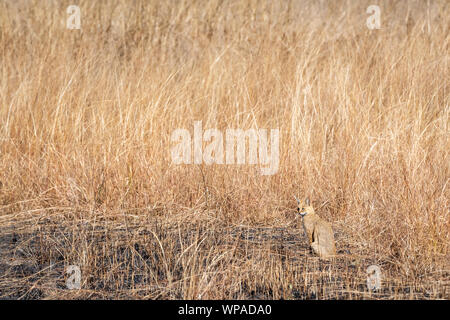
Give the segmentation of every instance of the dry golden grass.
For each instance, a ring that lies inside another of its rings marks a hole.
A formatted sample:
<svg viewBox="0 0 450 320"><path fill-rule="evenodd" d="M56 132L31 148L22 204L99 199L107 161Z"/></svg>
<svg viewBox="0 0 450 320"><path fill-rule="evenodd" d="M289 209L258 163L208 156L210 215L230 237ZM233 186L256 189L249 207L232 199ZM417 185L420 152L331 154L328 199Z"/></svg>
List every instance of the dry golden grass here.
<svg viewBox="0 0 450 320"><path fill-rule="evenodd" d="M81 1L4 0L0 6L0 298L151 298L224 299L229 298L450 299L449 213L449 155L450 145L449 62L450 6L448 1L376 1L381 7L381 30L368 30L366 9L374 1L261 1L249 0L143 1L137 0ZM276 175L262 177L255 165L172 165L170 133L181 127L191 131L195 120L203 120L203 128L280 128L280 167ZM318 214L332 223L337 239L338 256L334 262L322 262L310 254L295 214L294 194L311 198ZM372 264L380 265L383 273L382 291L367 292L365 269ZM78 264L82 272L82 290L65 289L65 267ZM67 5L80 5L82 30L66 30Z"/></svg>

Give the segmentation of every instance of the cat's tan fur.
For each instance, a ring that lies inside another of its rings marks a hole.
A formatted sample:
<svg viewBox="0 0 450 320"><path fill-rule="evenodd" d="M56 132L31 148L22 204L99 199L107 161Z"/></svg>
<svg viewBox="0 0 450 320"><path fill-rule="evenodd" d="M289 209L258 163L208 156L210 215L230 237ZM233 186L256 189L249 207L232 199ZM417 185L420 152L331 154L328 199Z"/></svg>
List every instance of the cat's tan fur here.
<svg viewBox="0 0 450 320"><path fill-rule="evenodd" d="M321 259L327 259L336 255L334 234L330 223L320 218L315 212L308 198L303 203L296 198L298 203L298 212L302 217L302 222L305 233L306 234L311 248Z"/></svg>

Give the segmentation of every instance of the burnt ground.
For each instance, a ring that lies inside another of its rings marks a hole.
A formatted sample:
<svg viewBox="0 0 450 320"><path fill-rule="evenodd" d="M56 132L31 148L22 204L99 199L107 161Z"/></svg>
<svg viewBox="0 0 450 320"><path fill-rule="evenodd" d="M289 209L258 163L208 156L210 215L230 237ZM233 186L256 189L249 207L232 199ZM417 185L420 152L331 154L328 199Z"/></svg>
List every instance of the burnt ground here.
<svg viewBox="0 0 450 320"><path fill-rule="evenodd" d="M302 232L295 227L229 226L217 219L190 218L169 220L156 216L134 216L123 219L108 219L97 216L90 219L74 214L56 214L42 218L22 219L18 217L0 225L0 299L177 299L192 298L235 299L449 299L449 275L440 275L436 278L420 282L405 278L395 270L389 270L389 265L354 253L354 249L347 245L342 234L335 230L338 252L338 257L329 261L320 260L311 253ZM367 278L366 269L370 264L379 264L384 273L381 291L369 292L366 283ZM79 265L82 271L82 290L69 290L65 282L69 276L65 272L68 265ZM196 287L206 288L202 293L193 293Z"/></svg>

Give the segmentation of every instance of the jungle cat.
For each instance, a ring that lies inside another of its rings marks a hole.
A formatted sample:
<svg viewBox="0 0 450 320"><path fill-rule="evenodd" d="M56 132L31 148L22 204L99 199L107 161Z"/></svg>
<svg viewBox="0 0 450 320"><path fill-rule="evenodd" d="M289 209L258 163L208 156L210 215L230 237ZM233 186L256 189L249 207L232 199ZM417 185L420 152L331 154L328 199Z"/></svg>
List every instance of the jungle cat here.
<svg viewBox="0 0 450 320"><path fill-rule="evenodd" d="M334 234L330 223L320 218L315 212L310 202L309 198L306 198L304 202L302 202L296 197L298 205L297 212L301 215L303 227L308 239L309 244L312 250L322 259L326 259L336 255L336 250L335 245Z"/></svg>

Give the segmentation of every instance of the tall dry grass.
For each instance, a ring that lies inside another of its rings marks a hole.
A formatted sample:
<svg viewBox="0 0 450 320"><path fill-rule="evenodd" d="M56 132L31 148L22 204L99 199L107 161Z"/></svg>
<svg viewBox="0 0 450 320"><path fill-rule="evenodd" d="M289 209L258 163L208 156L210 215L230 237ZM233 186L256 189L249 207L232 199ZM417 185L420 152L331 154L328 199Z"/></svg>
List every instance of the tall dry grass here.
<svg viewBox="0 0 450 320"><path fill-rule="evenodd" d="M243 298L372 298L364 287L366 266L376 263L383 268L385 289L379 298L449 298L449 118L449 51L450 9L448 1L376 1L381 8L381 30L368 30L366 8L374 1L142 1L138 0L80 1L3 0L0 4L0 226L1 243L0 297L27 298L52 297ZM192 131L195 120L201 120L204 128L280 128L280 170L273 176L261 176L256 165L172 165L170 133L181 127ZM338 262L324 265L304 250L302 234L294 215L293 194L311 197L319 215L331 222L337 235ZM70 292L63 286L64 268L72 264L82 266L83 290ZM82 30L66 30L67 6L80 5Z"/></svg>

